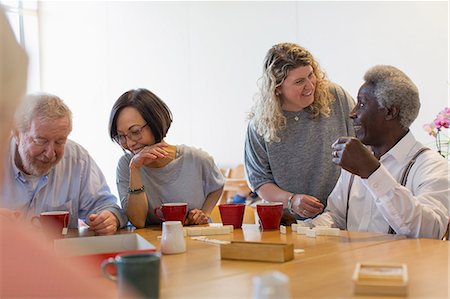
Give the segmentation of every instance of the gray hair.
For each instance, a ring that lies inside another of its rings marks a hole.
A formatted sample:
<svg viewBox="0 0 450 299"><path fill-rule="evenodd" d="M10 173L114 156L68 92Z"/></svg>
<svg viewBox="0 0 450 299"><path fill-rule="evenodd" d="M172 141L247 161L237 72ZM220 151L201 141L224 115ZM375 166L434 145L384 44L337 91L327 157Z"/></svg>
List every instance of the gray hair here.
<svg viewBox="0 0 450 299"><path fill-rule="evenodd" d="M371 68L365 73L364 78L366 83L374 86L374 95L381 107L388 108L396 105L399 109L399 120L402 127L407 128L411 125L418 115L420 108L420 104L419 93L417 87L407 75L395 67L388 65L379 65Z"/></svg>
<svg viewBox="0 0 450 299"><path fill-rule="evenodd" d="M66 104L58 97L54 95L46 93L35 93L25 96L24 103L20 108L16 114L16 129L22 132L28 131L30 128L32 120L36 117L42 120L53 120L65 117L69 119L70 132L72 129L72 113Z"/></svg>

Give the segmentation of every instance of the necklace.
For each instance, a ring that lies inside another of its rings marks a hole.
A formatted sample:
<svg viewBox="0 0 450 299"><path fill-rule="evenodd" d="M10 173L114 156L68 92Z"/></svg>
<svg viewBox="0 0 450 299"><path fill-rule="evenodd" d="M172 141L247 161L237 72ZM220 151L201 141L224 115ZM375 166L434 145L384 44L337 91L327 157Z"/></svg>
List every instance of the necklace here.
<svg viewBox="0 0 450 299"><path fill-rule="evenodd" d="M296 122L300 120L300 116L303 110L299 110L301 111L285 111L290 114L284 116L291 118L290 117L294 116L293 117L293 118Z"/></svg>

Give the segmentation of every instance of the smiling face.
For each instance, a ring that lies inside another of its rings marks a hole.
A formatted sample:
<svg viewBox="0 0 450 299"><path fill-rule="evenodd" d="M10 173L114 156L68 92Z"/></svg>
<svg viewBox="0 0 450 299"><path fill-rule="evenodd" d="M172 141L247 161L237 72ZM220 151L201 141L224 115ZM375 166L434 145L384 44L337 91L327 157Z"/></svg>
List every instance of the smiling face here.
<svg viewBox="0 0 450 299"><path fill-rule="evenodd" d="M357 104L351 112L350 117L353 121L356 136L363 144L374 146L383 146L383 137L387 135L386 129L387 129L386 113L387 109L380 106L374 95L374 86L366 83L361 86L358 93L357 100Z"/></svg>
<svg viewBox="0 0 450 299"><path fill-rule="evenodd" d="M126 142L120 144L123 148L129 150L135 154L139 152L142 148L146 146L155 144L155 138L146 122L142 116L136 108L128 106L122 109L119 113L117 120L117 131L118 135L126 135ZM131 135L134 138L130 138Z"/></svg>
<svg viewBox="0 0 450 299"><path fill-rule="evenodd" d="M311 105L314 101L314 95L316 84L316 78L313 72L313 67L309 65L307 66L300 66L289 71L284 81L275 91L280 94L280 98L282 101L282 109L286 111L299 111Z"/></svg>
<svg viewBox="0 0 450 299"><path fill-rule="evenodd" d="M17 152L15 157L16 165L24 172L29 175L40 176L48 174L53 167L61 160L64 154L65 145L68 136L71 130L70 121L68 117L64 117L50 120L45 120L35 117L31 122L29 130L24 132L15 132L15 136L17 148Z"/></svg>

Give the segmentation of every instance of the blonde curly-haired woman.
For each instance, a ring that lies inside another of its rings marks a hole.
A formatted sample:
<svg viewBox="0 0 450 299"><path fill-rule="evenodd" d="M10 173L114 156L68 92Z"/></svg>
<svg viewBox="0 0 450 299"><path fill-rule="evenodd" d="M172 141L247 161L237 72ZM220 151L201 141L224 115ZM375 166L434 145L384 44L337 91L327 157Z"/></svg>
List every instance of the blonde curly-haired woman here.
<svg viewBox="0 0 450 299"><path fill-rule="evenodd" d="M290 43L282 43L273 46L268 52L265 58L262 76L260 80L260 91L252 108L245 143L245 162L247 178L253 190L265 200L283 202L285 207L298 218L312 218L323 211L327 198L338 178L340 169L331 162L331 145L340 136L354 136L354 130L349 117L350 112L354 106L354 100L343 88L329 81L317 62L308 50L296 44Z"/></svg>

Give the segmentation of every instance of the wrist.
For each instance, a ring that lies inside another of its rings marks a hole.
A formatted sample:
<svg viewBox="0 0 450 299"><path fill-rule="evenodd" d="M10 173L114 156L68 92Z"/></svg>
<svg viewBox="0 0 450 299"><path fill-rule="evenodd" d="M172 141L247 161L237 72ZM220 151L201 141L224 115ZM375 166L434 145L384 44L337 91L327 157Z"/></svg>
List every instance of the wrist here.
<svg viewBox="0 0 450 299"><path fill-rule="evenodd" d="M112 214L114 215L116 222L116 230L117 232L120 228L121 227L119 218L118 217L118 216L113 213Z"/></svg>
<svg viewBox="0 0 450 299"><path fill-rule="evenodd" d="M132 159L129 165L130 172L139 172L141 167L141 165L139 166L135 164L137 163L133 163L133 161Z"/></svg>
<svg viewBox="0 0 450 299"><path fill-rule="evenodd" d="M293 203L293 199L295 195L295 193L293 193L288 197L287 202L287 208L292 214L293 210L292 207Z"/></svg>
<svg viewBox="0 0 450 299"><path fill-rule="evenodd" d="M378 160L377 163L372 166L374 167L372 167L365 173L359 176L363 179L366 179L372 175L376 170L378 170L381 165L381 162L380 164Z"/></svg>
<svg viewBox="0 0 450 299"><path fill-rule="evenodd" d="M136 195L134 194L139 194L145 191L144 185L140 186L142 187L136 188L128 187L127 193L131 195L131 194Z"/></svg>

